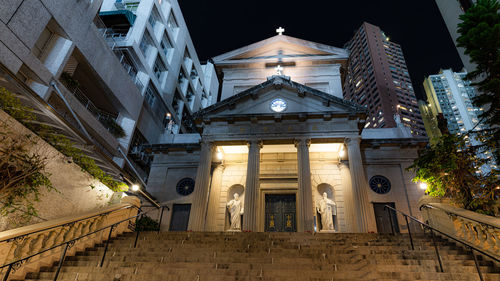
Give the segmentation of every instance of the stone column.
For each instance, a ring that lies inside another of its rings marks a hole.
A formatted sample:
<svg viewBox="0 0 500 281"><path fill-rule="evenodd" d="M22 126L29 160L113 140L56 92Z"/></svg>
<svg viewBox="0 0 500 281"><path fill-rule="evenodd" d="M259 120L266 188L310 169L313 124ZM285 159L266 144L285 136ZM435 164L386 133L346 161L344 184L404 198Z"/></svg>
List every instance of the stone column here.
<svg viewBox="0 0 500 281"><path fill-rule="evenodd" d="M260 148L262 147L262 143L257 140L251 140L248 144L249 149L248 156L246 179L244 207L243 222L242 231L257 231L257 211L259 183L260 169Z"/></svg>
<svg viewBox="0 0 500 281"><path fill-rule="evenodd" d="M188 227L188 230L197 231L204 231L205 213L207 209L208 190L210 181L210 172L211 168L212 156L214 149L213 143L205 141L202 141L201 145L200 158L195 181L194 193Z"/></svg>
<svg viewBox="0 0 500 281"><path fill-rule="evenodd" d="M313 219L314 219L313 204L312 194L311 179L310 162L309 153L310 139L300 139L295 141L295 145L297 148L298 174L298 183L299 197L298 195L301 222L299 225L299 232L312 231L314 226Z"/></svg>
<svg viewBox="0 0 500 281"><path fill-rule="evenodd" d="M209 197L208 207L206 219L206 225L205 227L206 231L217 231L217 213L219 209L222 178L222 174L225 168L223 164L219 164L214 170L212 175L211 186Z"/></svg>
<svg viewBox="0 0 500 281"><path fill-rule="evenodd" d="M351 177L352 193L353 205L355 212L355 218L356 224L354 228L357 232L368 232L368 216L369 212L368 191L368 185L365 174L360 149L361 137L356 137L354 138L346 138L345 140L348 149L349 167Z"/></svg>
<svg viewBox="0 0 500 281"><path fill-rule="evenodd" d="M345 228L341 231L352 233L357 229L356 212L353 196L350 170L347 163L340 163L340 173L342 181L343 192L344 196L344 214Z"/></svg>

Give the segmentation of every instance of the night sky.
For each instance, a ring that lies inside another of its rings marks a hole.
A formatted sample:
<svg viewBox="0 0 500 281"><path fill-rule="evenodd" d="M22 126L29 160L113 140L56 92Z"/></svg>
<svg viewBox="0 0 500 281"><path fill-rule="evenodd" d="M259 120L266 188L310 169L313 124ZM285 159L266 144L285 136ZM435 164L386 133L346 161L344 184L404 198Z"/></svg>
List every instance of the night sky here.
<svg viewBox="0 0 500 281"><path fill-rule="evenodd" d="M392 41L401 44L417 97L423 97L422 81L426 75L438 73L441 68L453 68L456 72L462 69L461 61L434 0L409 1L405 0L374 0L328 1L312 0L300 1L292 0L284 1L260 0L246 1L226 0L204 1L179 1L180 5L198 55L201 61L267 38L276 35L275 29L280 26L284 26L286 35L342 48L364 21L379 26Z"/></svg>

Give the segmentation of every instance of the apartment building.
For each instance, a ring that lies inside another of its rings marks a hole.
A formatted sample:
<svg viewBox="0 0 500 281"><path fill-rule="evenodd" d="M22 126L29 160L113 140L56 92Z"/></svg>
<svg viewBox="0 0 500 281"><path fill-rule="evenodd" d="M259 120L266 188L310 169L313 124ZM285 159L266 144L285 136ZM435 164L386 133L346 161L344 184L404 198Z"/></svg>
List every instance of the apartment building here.
<svg viewBox="0 0 500 281"><path fill-rule="evenodd" d="M394 116L399 115L402 124L410 129L414 136L425 136L425 128L419 112L417 101L402 50L400 45L391 41L389 37L377 26L364 22L345 46L351 52L347 70L347 79L344 85L344 98L367 107L369 114L365 128L390 128L398 126Z"/></svg>
<svg viewBox="0 0 500 281"><path fill-rule="evenodd" d="M149 170L150 155L142 149L142 144L159 143L173 135L194 132L190 114L215 102L218 88L218 81L212 64L201 65L198 59L177 1L173 0L112 1L102 0L73 1L70 5L63 5L61 1L23 0L3 6L0 10L0 64L30 91L37 94L44 106L53 110L57 117L68 124L86 139L81 145L87 149L97 150L96 163L119 180L127 173L133 176L136 180L145 186Z"/></svg>

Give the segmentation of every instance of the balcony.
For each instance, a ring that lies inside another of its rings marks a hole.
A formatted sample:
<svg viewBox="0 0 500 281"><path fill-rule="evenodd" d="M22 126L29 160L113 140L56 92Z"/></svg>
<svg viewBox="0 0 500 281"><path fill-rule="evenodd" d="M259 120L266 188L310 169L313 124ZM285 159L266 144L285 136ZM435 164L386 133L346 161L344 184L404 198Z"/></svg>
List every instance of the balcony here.
<svg viewBox="0 0 500 281"><path fill-rule="evenodd" d="M114 136L117 138L124 137L125 133L123 129L117 122L118 115L104 110L97 107L87 96L81 89L72 82L67 75L62 75L60 81L91 114Z"/></svg>
<svg viewBox="0 0 500 281"><path fill-rule="evenodd" d="M125 70L131 78L141 93L144 88L144 86L138 77L138 71L136 67L135 66L136 64L128 53L123 50L122 50L116 49L118 50L114 50L114 52L117 57Z"/></svg>

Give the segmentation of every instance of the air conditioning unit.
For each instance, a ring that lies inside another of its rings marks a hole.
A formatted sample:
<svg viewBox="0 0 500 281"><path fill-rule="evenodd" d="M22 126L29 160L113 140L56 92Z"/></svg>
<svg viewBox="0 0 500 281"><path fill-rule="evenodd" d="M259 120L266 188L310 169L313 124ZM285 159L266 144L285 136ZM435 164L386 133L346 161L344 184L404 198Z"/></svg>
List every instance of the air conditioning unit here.
<svg viewBox="0 0 500 281"><path fill-rule="evenodd" d="M130 155L132 159L136 160L140 159L141 155L141 150L142 150L140 146L134 146L131 150L129 154Z"/></svg>

